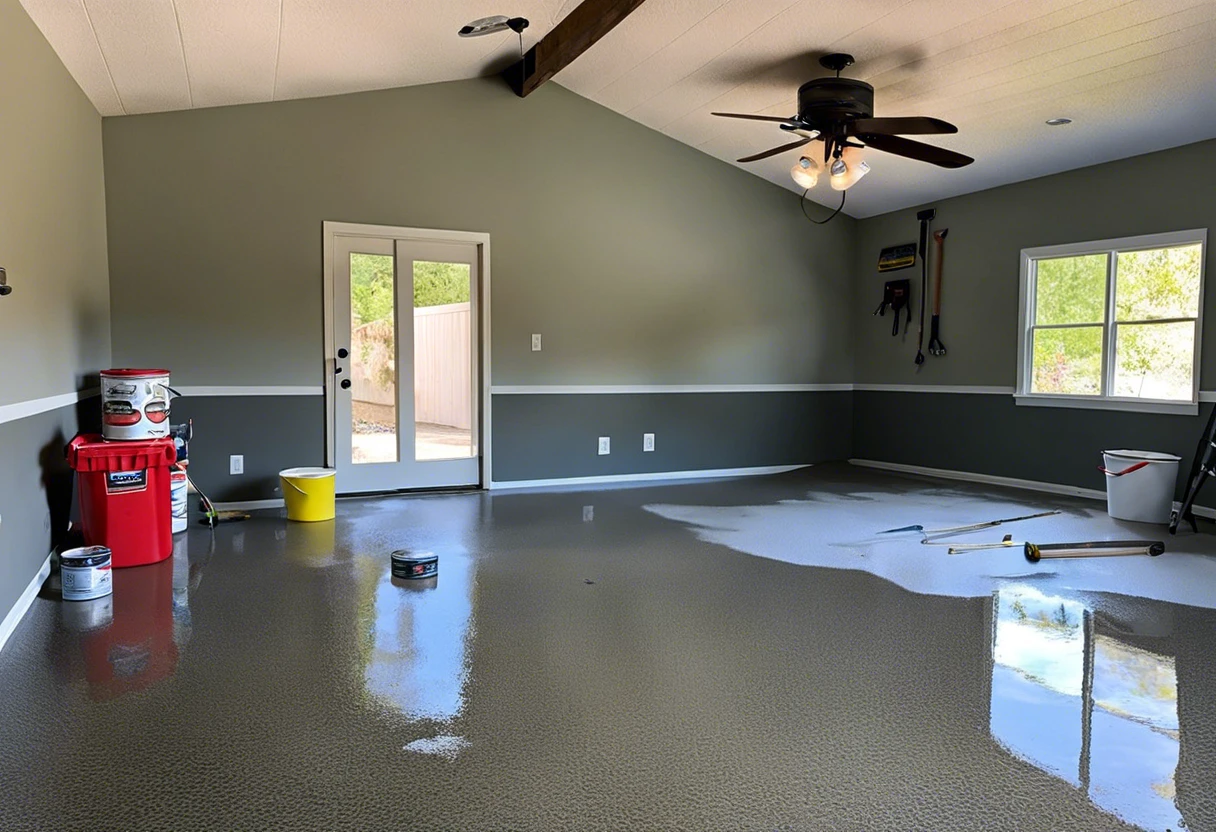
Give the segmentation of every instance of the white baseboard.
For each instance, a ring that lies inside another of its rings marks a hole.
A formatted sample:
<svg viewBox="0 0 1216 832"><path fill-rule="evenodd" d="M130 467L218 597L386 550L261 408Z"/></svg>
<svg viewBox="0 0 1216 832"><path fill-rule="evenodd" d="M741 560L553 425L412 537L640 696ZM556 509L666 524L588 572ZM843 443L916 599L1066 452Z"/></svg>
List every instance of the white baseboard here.
<svg viewBox="0 0 1216 832"><path fill-rule="evenodd" d="M52 555L49 554L34 577L0 624L0 650L2 650L10 637L33 603L50 573Z"/></svg>
<svg viewBox="0 0 1216 832"><path fill-rule="evenodd" d="M217 511L239 510L244 511L254 510L283 508L285 504L283 498L276 498L274 499L269 499L245 501L217 502L213 503Z"/></svg>
<svg viewBox="0 0 1216 832"><path fill-rule="evenodd" d="M758 467L627 474L516 481L491 482L490 490L510 490L566 486L629 483L654 483L668 481L741 477L782 473L807 467L807 463L794 465L768 466Z"/></svg>
<svg viewBox="0 0 1216 832"><path fill-rule="evenodd" d="M856 466L882 470L1006 487L1106 501L1106 495L1104 491L1062 484L1044 482L992 475L872 460L850 459L849 463ZM1198 516L1216 520L1216 509L1200 506L1194 506L1194 513ZM1180 506L1175 502L1176 509Z"/></svg>

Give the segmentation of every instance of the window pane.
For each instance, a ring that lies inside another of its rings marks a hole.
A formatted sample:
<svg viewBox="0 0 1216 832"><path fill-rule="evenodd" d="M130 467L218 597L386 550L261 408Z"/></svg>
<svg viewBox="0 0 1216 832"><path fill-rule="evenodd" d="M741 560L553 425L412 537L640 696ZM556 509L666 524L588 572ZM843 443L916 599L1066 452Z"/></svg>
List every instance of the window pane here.
<svg viewBox="0 0 1216 832"><path fill-rule="evenodd" d="M1198 315L1201 274L1202 245L1197 244L1182 247L1126 252L1117 254L1116 299L1116 320L1147 320L1165 318L1194 317Z"/></svg>
<svg viewBox="0 0 1216 832"><path fill-rule="evenodd" d="M1098 323L1104 322L1108 262L1106 253L1062 258L1036 260L1036 272L1035 325Z"/></svg>
<svg viewBox="0 0 1216 832"><path fill-rule="evenodd" d="M1190 322L1163 324L1118 325L1116 333L1116 357L1113 395L1129 397L1191 401L1193 394L1193 372L1195 324Z"/></svg>
<svg viewBox="0 0 1216 832"><path fill-rule="evenodd" d="M394 260L393 256L352 253L350 257L351 292L351 317L350 378L352 382L352 462L358 464L394 462L398 461L396 375L396 331L394 309Z"/></svg>
<svg viewBox="0 0 1216 832"><path fill-rule="evenodd" d="M1056 329L1037 329L1033 331L1033 370L1031 392L1048 394L1099 395L1101 390L1102 328L1097 326Z"/></svg>
<svg viewBox="0 0 1216 832"><path fill-rule="evenodd" d="M470 317L471 268L468 264L416 261L413 266L414 320L414 346L415 459L420 461L473 457L472 423L472 367Z"/></svg>

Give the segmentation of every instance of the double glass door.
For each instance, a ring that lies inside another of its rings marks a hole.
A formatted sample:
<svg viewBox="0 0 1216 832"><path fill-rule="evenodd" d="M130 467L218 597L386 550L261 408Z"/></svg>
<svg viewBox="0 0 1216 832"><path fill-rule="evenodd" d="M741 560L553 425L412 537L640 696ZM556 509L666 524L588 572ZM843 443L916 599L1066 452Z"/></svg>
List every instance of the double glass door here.
<svg viewBox="0 0 1216 832"><path fill-rule="evenodd" d="M334 442L339 492L352 493L401 489L469 486L479 484L480 386L479 250L477 244L336 235L334 239Z"/></svg>

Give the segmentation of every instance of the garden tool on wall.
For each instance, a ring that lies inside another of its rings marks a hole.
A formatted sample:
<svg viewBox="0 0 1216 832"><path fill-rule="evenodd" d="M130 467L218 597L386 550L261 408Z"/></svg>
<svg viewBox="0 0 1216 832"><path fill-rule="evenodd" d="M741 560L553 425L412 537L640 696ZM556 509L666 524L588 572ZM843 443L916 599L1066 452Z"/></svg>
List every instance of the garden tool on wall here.
<svg viewBox="0 0 1216 832"><path fill-rule="evenodd" d="M944 251L944 240L948 233L948 228L932 233L936 251L934 267L935 273L933 307L929 342L928 346L930 354L936 356L946 356L946 349L940 338L940 325L942 278Z"/></svg>
<svg viewBox="0 0 1216 832"><path fill-rule="evenodd" d="M917 215L920 226L918 253L921 259L921 266L922 276L921 280L920 311L918 333L918 349L914 362L918 370L925 361L925 356L923 350L924 340L925 307L928 294L928 231L930 222L935 218L935 209L920 210Z"/></svg>
<svg viewBox="0 0 1216 832"><path fill-rule="evenodd" d="M905 327L905 332L910 324L912 315L909 302L910 290L910 281L906 279L887 281L884 285L884 292L882 301L872 314L884 317L886 309L890 307L893 313L893 319L892 336L898 336L900 311L906 309L907 319Z"/></svg>

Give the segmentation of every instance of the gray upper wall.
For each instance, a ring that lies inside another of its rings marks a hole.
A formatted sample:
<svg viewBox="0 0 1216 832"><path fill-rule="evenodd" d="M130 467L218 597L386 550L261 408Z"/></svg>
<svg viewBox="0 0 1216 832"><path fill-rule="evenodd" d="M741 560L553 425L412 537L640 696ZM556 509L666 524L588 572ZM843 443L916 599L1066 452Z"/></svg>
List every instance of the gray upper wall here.
<svg viewBox="0 0 1216 832"><path fill-rule="evenodd" d="M0 354L4 362L0 406L74 392L88 383L84 377L108 366L110 359L110 319L102 148L102 120L17 0L0 0L0 266L6 267L13 294L0 299Z"/></svg>
<svg viewBox="0 0 1216 832"><path fill-rule="evenodd" d="M890 318L876 319L871 314L880 301L883 282L889 278L912 277L914 302L919 312L919 267L881 276L875 268L881 247L917 239L916 212L926 205L859 221L854 308L856 383L1014 386L1016 378L1020 251L1024 248L1216 226L1216 140L1148 154L931 203L938 210L934 228L949 228L943 272L942 337L949 354L943 358L928 357L923 369L915 374L916 319L906 340L890 336ZM1216 385L1216 315L1205 319L1201 370L1205 389ZM1205 280L1216 281L1216 246L1208 245ZM1216 297L1209 285L1207 297Z"/></svg>
<svg viewBox="0 0 1216 832"><path fill-rule="evenodd" d="M325 98L107 119L104 125L115 361L127 365L164 364L185 385L319 385L322 381L322 222L326 220L490 232L492 239L493 383L497 384L792 383L847 382L851 379L850 303L855 221L845 216L822 228L803 218L795 195L661 135L551 83L522 101L498 79L482 79ZM544 334L544 352L530 352L530 333Z"/></svg>

